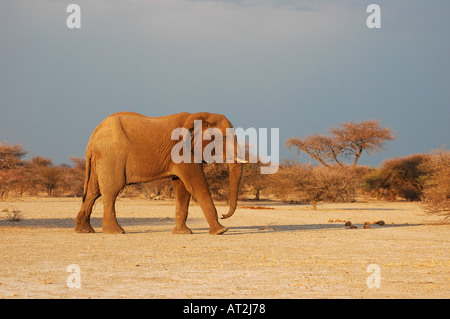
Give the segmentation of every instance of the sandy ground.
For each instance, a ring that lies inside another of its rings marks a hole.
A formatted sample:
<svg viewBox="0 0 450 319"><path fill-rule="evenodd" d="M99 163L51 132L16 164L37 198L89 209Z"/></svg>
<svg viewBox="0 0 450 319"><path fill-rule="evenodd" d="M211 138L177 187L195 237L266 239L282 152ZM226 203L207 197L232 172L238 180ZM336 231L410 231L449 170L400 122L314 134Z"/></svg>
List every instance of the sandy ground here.
<svg viewBox="0 0 450 319"><path fill-rule="evenodd" d="M118 220L128 233L121 235L108 235L101 232L102 203L100 199L93 212L92 224L97 234L78 234L73 231L74 219L81 204L79 199L57 199L44 198L0 202L0 298L298 298L450 298L450 226L430 224L436 220L423 214L418 203L375 202L320 204L317 211L312 211L310 206L252 202L241 202L240 206L259 205L275 208L261 210L240 208L233 217L221 222L230 229L225 235L209 236L207 224L199 207L191 203L188 225L194 231L194 235L173 235L171 231L174 225L174 202L121 199L117 202ZM69 288L67 278L75 275L67 270L67 266L78 264L80 288ZM6 215L14 209L21 210L24 220L17 222L5 220ZM341 222L329 222L330 219L351 220L359 228L350 229ZM371 229L363 229L363 223L384 220L386 225L371 225ZM219 214L227 212L227 206L218 204Z"/></svg>

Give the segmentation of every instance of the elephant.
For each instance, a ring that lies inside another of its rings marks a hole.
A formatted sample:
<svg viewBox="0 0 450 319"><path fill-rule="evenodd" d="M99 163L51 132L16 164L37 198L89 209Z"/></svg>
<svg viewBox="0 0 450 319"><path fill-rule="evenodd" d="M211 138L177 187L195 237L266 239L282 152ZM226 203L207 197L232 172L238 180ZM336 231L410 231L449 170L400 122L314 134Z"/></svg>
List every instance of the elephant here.
<svg viewBox="0 0 450 319"><path fill-rule="evenodd" d="M117 222L115 207L116 198L120 192L126 185L146 182L162 178L172 178L176 195L175 224L172 233L179 234L189 234L193 233L186 225L189 203L192 195L200 206L209 225L209 234L222 234L228 230L225 226L221 225L218 219L217 211L213 202L203 170L203 162L196 161L175 163L172 159L171 150L178 141L170 139L174 128L186 128L193 139L194 121L201 120L201 127L202 133L208 128L218 128L222 134L228 129L233 129L232 123L223 115L204 112L196 113L190 113L186 112L159 117L149 117L133 112L120 112L111 115L104 119L93 131L86 148L86 174L81 208L75 220L75 231L79 233L91 233L95 232L90 223L90 217L94 203L101 195L103 199L103 210L102 229L103 233L125 233L124 229ZM225 215L221 215L223 219L228 218L234 214L237 206L239 184L242 176L243 162L238 159L236 136L233 151L234 161L226 160L229 171L229 212ZM190 156L194 156L194 146ZM205 147L204 140L200 146Z"/></svg>

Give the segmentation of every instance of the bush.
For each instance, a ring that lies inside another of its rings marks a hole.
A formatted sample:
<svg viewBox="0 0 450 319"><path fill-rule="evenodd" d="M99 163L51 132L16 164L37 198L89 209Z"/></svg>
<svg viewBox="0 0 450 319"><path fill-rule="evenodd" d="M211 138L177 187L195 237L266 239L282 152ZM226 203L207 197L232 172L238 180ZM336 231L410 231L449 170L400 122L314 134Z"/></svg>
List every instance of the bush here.
<svg viewBox="0 0 450 319"><path fill-rule="evenodd" d="M312 204L313 209L317 209L317 202L324 200L335 201L339 196L343 199L345 194L356 184L357 179L357 175L351 167L334 165L329 167L317 166L295 162L286 162L280 166L279 172L272 176L272 182L274 189L276 195L286 201L291 200L298 201L304 200Z"/></svg>
<svg viewBox="0 0 450 319"><path fill-rule="evenodd" d="M450 151L443 149L433 152L423 164L421 168L428 174L424 182L424 189L422 198L423 200L425 209L428 213L443 216L442 222L450 223Z"/></svg>
<svg viewBox="0 0 450 319"><path fill-rule="evenodd" d="M423 181L426 174L421 165L422 165L429 155L425 154L415 154L408 156L389 159L384 161L379 169L374 169L363 177L363 189L370 192L375 193L378 199L382 197L393 200L398 196L411 201L416 201L421 199L423 188Z"/></svg>
<svg viewBox="0 0 450 319"><path fill-rule="evenodd" d="M203 165L204 172L208 185L211 195L214 199L221 200L227 200L229 197L229 178L228 165L225 163L212 163Z"/></svg>
<svg viewBox="0 0 450 319"><path fill-rule="evenodd" d="M15 209L11 212L8 211L6 217L5 215L5 220L9 221L10 222L19 222L23 220L24 218L22 212L19 210Z"/></svg>

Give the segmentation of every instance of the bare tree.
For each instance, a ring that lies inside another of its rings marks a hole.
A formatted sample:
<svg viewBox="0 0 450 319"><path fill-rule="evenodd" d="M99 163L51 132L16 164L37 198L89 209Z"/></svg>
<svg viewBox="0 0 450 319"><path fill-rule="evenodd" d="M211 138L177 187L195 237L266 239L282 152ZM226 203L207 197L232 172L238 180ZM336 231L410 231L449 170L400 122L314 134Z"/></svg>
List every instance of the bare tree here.
<svg viewBox="0 0 450 319"><path fill-rule="evenodd" d="M299 152L305 152L324 166L330 167L332 163L338 164L342 168L344 159L350 159L352 163L352 169L355 169L358 161L364 151L369 155L384 149L385 142L396 139L391 129L381 127L378 120L369 120L368 121L341 123L338 127L333 127L328 130L329 135L314 134L303 138L292 137L286 141L286 147L290 149L295 149Z"/></svg>
<svg viewBox="0 0 450 319"><path fill-rule="evenodd" d="M353 158L352 168L355 169L355 168L359 159L365 150L368 155L384 150L384 146L387 141L391 141L395 139L393 132L391 129L381 127L378 120L368 120L368 121L341 123L340 126L329 129L329 132L338 145L342 146L341 151L346 158Z"/></svg>
<svg viewBox="0 0 450 319"><path fill-rule="evenodd" d="M317 134L313 134L313 135L302 138L291 138L287 140L286 145L289 149L296 148L298 153L302 151L306 153L316 160L321 164L329 168L333 161L342 167L342 164L340 158L342 155L342 145L338 145L336 140L329 136Z"/></svg>

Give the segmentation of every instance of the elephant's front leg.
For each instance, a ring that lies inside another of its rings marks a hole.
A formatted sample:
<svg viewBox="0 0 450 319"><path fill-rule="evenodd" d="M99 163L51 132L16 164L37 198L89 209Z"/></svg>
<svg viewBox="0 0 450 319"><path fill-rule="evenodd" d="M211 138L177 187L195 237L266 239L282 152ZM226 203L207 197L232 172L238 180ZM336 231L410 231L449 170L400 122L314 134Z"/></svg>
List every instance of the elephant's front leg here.
<svg viewBox="0 0 450 319"><path fill-rule="evenodd" d="M173 180L176 196L175 226L172 232L175 234L192 234L192 232L186 225L186 221L188 213L188 209L191 195L187 190L185 186L182 181L178 178Z"/></svg>
<svg viewBox="0 0 450 319"><path fill-rule="evenodd" d="M194 197L202 209L210 228L209 233L212 234L221 234L227 231L228 229L219 223L216 209L212 200L211 196L201 164L195 164L183 163L178 166L176 175L180 178L188 192Z"/></svg>

